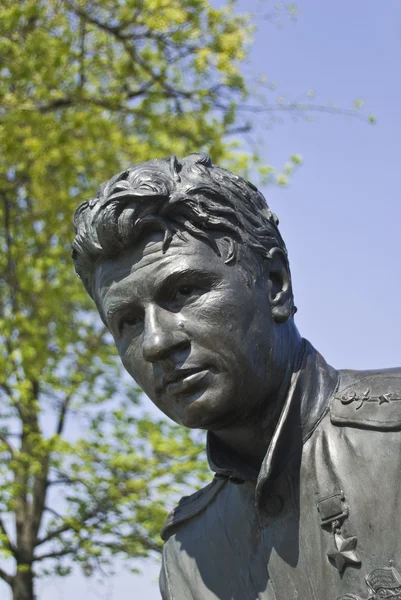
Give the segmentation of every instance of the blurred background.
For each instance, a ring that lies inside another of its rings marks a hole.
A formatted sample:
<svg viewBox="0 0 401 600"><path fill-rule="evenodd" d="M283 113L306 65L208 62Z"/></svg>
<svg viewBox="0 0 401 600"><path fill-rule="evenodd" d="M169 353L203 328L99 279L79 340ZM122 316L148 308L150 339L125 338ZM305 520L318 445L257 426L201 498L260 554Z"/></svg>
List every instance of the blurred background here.
<svg viewBox="0 0 401 600"><path fill-rule="evenodd" d="M206 149L215 161L247 175L261 189L280 220L280 229L289 249L299 329L335 368L363 369L401 366L400 261L401 42L401 4L396 0L339 0L333 4L307 0L294 4L249 0L231 4L230 13L224 3L170 2L52 2L48 1L0 6L0 142L3 147L1 197L1 241L4 252L0 264L1 335L1 489L1 598L20 600L10 586L20 572L20 584L41 600L65 600L71 597L108 600L158 599L159 541L157 533L166 513L189 486L201 486L209 477L203 463L202 438L193 439L163 419L120 372L110 341L75 279L69 259L72 212L78 202L94 194L97 184L131 162ZM160 50L140 41L151 31ZM170 59L177 69L170 72L163 62ZM96 38L100 22L109 26ZM188 97L189 88L200 91L196 97ZM25 538L34 535L31 547ZM183 460L191 443L188 461Z"/></svg>

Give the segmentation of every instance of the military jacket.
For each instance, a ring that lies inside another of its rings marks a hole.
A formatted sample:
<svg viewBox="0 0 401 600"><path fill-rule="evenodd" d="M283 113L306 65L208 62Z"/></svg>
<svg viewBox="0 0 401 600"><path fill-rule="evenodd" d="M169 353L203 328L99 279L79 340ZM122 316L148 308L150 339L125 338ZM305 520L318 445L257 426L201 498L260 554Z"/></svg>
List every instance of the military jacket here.
<svg viewBox="0 0 401 600"><path fill-rule="evenodd" d="M259 473L235 458L209 433L208 448L210 464L216 475L212 483L203 490L183 500L170 516L162 533L165 540L160 585L163 600L358 600L401 599L401 369L374 371L334 371L306 341L302 366L295 375L277 427Z"/></svg>

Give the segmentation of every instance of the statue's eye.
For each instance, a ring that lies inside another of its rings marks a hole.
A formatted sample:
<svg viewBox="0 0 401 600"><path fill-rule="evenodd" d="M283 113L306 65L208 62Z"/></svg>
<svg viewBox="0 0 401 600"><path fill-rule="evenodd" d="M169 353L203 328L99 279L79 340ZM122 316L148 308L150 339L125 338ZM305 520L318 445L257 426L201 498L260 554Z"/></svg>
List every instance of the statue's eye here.
<svg viewBox="0 0 401 600"><path fill-rule="evenodd" d="M176 296L180 296L187 297L191 295L194 291L195 288L191 286L187 285L185 286L181 286L177 291Z"/></svg>
<svg viewBox="0 0 401 600"><path fill-rule="evenodd" d="M133 315L128 315L121 319L119 327L121 332L122 330L126 328L131 328L137 326L141 321L141 317Z"/></svg>
<svg viewBox="0 0 401 600"><path fill-rule="evenodd" d="M192 297L196 297L198 290L195 286L189 285L182 285L176 288L172 295L171 299L173 304L183 305L187 302L191 301Z"/></svg>

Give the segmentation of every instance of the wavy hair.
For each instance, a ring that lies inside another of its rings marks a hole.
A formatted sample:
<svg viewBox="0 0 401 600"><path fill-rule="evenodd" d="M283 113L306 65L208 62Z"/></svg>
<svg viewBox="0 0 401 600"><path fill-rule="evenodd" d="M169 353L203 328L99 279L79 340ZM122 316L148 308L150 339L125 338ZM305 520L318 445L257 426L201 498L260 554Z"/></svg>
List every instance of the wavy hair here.
<svg viewBox="0 0 401 600"><path fill-rule="evenodd" d="M273 247L279 247L287 257L287 250L278 228L278 219L270 210L263 196L253 184L225 169L213 165L209 156L201 153L194 153L179 161L175 156L165 159L155 159L136 165L116 175L99 187L96 197L82 203L74 213L75 238L72 244L72 255L76 270L89 294L93 297L93 278L96 261L115 257L136 244L146 231L157 229L164 231L163 250L165 252L174 234L181 236L183 231L207 243L220 255L219 240L223 238L228 249L224 258L226 263L239 261L253 279L262 272L264 263Z"/></svg>

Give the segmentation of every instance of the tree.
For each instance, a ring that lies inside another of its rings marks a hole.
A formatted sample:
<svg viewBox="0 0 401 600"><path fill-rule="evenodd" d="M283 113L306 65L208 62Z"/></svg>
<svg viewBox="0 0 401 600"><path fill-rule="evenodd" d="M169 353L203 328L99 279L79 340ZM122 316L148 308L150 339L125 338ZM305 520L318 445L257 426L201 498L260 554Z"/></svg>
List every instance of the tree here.
<svg viewBox="0 0 401 600"><path fill-rule="evenodd" d="M4 0L0 9L0 183L0 548L4 561L0 576L11 587L14 600L33 600L35 578L52 573L64 575L78 562L87 574L99 567L107 567L116 553L131 559L160 551L159 529L165 514L166 494L173 494L189 480L196 483L203 475L200 447L188 433L165 422L147 418L138 406L139 390L125 384L109 336L94 316L93 309L73 271L69 255L72 212L79 202L93 193L99 182L131 163L175 152L180 155L205 146L217 160L233 158L226 136L241 130L236 121L236 105L247 94L240 67L245 55L251 27L244 17L234 15L231 5L215 10L204 0L9 0Z"/></svg>

